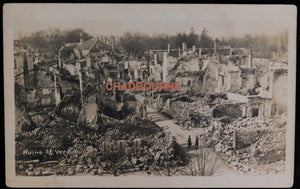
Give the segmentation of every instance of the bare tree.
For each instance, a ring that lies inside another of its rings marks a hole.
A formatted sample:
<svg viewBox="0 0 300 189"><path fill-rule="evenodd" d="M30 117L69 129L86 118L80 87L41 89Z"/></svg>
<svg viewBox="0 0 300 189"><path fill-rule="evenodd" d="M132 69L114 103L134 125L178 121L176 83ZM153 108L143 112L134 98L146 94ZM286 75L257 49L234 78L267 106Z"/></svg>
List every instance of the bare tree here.
<svg viewBox="0 0 300 189"><path fill-rule="evenodd" d="M208 148L202 148L204 147L194 151L196 152L191 158L191 160L187 167L187 170L182 172L187 175L198 176L211 176L215 173L217 166L218 161L220 158L221 157L212 150L214 149Z"/></svg>

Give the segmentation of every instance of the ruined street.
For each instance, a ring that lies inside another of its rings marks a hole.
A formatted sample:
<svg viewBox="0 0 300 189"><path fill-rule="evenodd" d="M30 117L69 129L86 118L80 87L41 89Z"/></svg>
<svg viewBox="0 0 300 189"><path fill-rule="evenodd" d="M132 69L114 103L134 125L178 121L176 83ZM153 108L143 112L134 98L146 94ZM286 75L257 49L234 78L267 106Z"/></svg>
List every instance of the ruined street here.
<svg viewBox="0 0 300 189"><path fill-rule="evenodd" d="M193 128L185 129L178 125L174 123L174 121L165 116L159 112L158 112L151 107L147 105L147 110L148 114L147 115L150 120L154 122L160 127L164 128L165 132L170 132L170 138L175 137L178 143L184 146L187 146L187 140L190 135L192 139L194 139L201 134L200 133L205 129L201 128ZM239 175L239 173L226 165L224 161L220 159L218 159L216 163L216 169L214 174L215 176L222 175ZM194 155L198 155L200 150L204 150L202 149L194 149L189 151L189 154ZM213 154L210 156L216 156L216 154L213 150ZM196 161L192 163L196 164Z"/></svg>

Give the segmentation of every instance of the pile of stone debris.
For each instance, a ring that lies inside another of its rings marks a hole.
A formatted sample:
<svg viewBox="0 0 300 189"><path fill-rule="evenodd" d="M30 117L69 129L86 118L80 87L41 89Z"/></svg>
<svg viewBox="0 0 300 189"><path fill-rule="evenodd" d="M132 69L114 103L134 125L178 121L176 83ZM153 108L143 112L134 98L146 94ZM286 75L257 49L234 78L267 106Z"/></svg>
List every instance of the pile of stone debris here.
<svg viewBox="0 0 300 189"><path fill-rule="evenodd" d="M67 151L73 153L66 153L63 157L58 160L42 162L38 160L24 161L17 161L17 173L22 175L33 176L64 175L78 175L82 174L97 175L113 175L117 176L120 174L124 174L132 172L141 171L147 174L152 174L153 170L160 169L162 165L170 161L174 162L174 165L182 165L183 159L174 158L174 147L170 141L166 139L164 132L160 132L159 136L141 139L113 141L101 138L102 139L97 140L97 134L86 135L84 140L81 136L81 138L75 138L75 143L74 147L70 147ZM96 144L88 145L93 140L99 141L100 145L97 147L92 147ZM119 151L121 147L123 150Z"/></svg>
<svg viewBox="0 0 300 189"><path fill-rule="evenodd" d="M236 170L248 174L263 174L267 172L270 173L278 173L284 171L284 167L285 155L285 150L286 120L284 117L264 118L257 117L253 118L241 119L236 121L231 124L222 126L222 123L212 122L204 131L200 136L201 140L205 142L209 146L213 146L216 152L220 154L221 158L231 167ZM273 164L280 165L280 167L274 167Z"/></svg>
<svg viewBox="0 0 300 189"><path fill-rule="evenodd" d="M99 175L112 174L117 175L137 171L144 171L151 175L150 167L159 164L154 162L167 161L164 155L172 149L166 146L170 144L165 139L165 134L162 129L149 120L140 120L134 125L113 119L106 119L107 125L104 130L98 131L93 130L87 127L83 127L62 118L50 114L41 116L33 114L31 116L38 127L30 131L19 133L16 137L16 142L17 174L32 176L63 175L84 174ZM119 156L119 151L121 147L123 155ZM44 118L45 122L40 121Z"/></svg>

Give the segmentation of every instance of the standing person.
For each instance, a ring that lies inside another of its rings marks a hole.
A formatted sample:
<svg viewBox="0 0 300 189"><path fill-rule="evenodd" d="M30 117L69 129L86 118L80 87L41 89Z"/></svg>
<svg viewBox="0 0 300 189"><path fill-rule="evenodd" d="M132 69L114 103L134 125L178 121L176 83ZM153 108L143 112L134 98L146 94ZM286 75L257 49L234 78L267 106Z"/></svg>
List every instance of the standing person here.
<svg viewBox="0 0 300 189"><path fill-rule="evenodd" d="M188 141L188 148L189 150L192 144L191 137L191 136L189 134Z"/></svg>
<svg viewBox="0 0 300 189"><path fill-rule="evenodd" d="M199 138L200 137L196 136L195 145L196 149L199 149Z"/></svg>

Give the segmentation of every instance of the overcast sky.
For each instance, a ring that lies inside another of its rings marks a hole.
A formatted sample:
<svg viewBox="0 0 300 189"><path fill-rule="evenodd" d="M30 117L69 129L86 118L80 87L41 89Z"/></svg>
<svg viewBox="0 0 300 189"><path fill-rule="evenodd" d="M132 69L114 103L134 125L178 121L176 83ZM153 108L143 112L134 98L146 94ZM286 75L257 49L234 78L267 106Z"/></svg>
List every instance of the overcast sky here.
<svg viewBox="0 0 300 189"><path fill-rule="evenodd" d="M255 34L274 34L283 31L288 27L291 16L288 12L295 7L280 5L203 5L188 4L184 5L174 4L140 4L136 5L132 4L16 4L4 6L4 14L7 13L9 20L14 22L15 30L13 31L31 32L53 28L65 29L70 28L82 28L87 32L94 35L119 35L128 30L149 33L149 34L162 33L174 34L180 32L184 32L189 33L192 26L198 34L202 31L203 27L207 28L210 34L214 37L226 37L234 35Z"/></svg>

